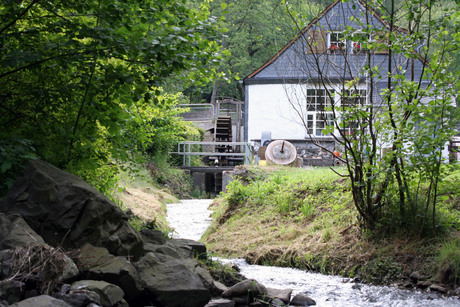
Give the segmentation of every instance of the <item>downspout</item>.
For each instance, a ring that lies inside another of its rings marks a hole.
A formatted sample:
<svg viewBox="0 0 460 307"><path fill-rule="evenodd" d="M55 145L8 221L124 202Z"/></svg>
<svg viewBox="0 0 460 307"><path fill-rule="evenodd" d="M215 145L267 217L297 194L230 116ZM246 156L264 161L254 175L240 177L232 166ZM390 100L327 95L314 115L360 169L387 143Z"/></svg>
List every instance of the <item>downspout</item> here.
<svg viewBox="0 0 460 307"><path fill-rule="evenodd" d="M245 150L245 160L244 164L248 164L250 163L249 158L251 154L251 151L249 147L248 132L248 119L249 111L248 113L249 108L248 103L248 89L249 91L248 85L244 81L240 81L244 86L243 85L244 93L244 127L243 125L244 131L244 140L247 144L244 146Z"/></svg>

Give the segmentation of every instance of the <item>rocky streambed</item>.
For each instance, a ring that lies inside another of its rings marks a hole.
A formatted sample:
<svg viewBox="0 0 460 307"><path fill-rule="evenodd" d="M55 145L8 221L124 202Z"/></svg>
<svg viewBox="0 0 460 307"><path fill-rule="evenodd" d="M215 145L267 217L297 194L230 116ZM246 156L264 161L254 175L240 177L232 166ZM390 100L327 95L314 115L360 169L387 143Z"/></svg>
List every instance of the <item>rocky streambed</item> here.
<svg viewBox="0 0 460 307"><path fill-rule="evenodd" d="M206 248L204 244L189 239L168 239L159 230L145 229L139 232L130 226L127 214L81 179L38 160L31 162L0 204L0 306L72 306L76 307L117 306L169 306L173 307L204 306L214 298L220 298L228 288L213 279L210 274L196 259L206 256ZM249 282L244 289L238 288L231 293L240 294L243 290L248 299L254 299L266 290L255 283ZM213 306L234 306L235 300L228 299L223 301L212 301Z"/></svg>

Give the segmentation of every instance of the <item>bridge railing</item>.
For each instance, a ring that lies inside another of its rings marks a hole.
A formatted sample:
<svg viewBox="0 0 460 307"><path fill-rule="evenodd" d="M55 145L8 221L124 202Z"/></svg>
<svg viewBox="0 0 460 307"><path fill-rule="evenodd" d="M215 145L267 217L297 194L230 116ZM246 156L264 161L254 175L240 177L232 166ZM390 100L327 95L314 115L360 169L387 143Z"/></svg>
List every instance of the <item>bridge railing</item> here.
<svg viewBox="0 0 460 307"><path fill-rule="evenodd" d="M188 141L178 143L177 152L169 152L172 154L183 155L183 166L191 166L191 156L211 156L232 158L233 157L244 157L244 164L249 164L251 157L250 143L244 142L210 142ZM226 148L231 147L232 152L221 152L217 151L216 146L226 146ZM214 151L202 151L202 148L206 148L206 150L210 150L210 148L214 147ZM196 145L204 145L202 146L194 146Z"/></svg>

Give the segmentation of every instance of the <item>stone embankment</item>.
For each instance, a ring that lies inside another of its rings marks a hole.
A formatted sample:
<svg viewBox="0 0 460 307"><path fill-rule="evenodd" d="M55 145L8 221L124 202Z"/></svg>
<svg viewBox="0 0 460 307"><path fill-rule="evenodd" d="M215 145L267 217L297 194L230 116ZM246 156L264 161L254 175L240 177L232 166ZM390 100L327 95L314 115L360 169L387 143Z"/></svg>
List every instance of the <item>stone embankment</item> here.
<svg viewBox="0 0 460 307"><path fill-rule="evenodd" d="M139 232L132 228L128 222L128 216L118 207L88 184L79 178L56 168L42 161L36 160L31 162L0 204L0 306L73 306L77 307L116 306L239 306L243 305L260 306L305 306L315 304L310 298L299 295L291 299L291 290L268 289L254 280L246 280L229 288L212 278L208 270L204 268L197 259L206 256L206 246L196 241L181 239L167 239L160 231L145 229Z"/></svg>

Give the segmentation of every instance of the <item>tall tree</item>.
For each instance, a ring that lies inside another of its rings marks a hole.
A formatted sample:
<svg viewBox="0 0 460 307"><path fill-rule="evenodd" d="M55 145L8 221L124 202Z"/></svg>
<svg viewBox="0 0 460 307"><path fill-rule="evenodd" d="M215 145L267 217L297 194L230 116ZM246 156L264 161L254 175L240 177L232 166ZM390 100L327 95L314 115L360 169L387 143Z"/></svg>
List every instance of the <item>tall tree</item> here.
<svg viewBox="0 0 460 307"><path fill-rule="evenodd" d="M222 49L227 51L232 55L225 61L220 62L219 70L232 77L230 82L222 78L216 80L213 84L203 88L190 88L185 91L190 96L198 90L202 95L192 97L192 102L210 101L212 96L233 98L244 101L244 94L243 89L239 82L240 78L244 77L262 65L271 57L290 39L295 35L296 31L290 22L289 16L286 12L281 0L219 0L215 0L211 5L212 14L219 16L224 16L227 32L219 39ZM308 2L300 0L295 0L291 2L303 20L310 20L318 14L324 7L323 1L314 1Z"/></svg>
<svg viewBox="0 0 460 307"><path fill-rule="evenodd" d="M215 40L221 37L219 21L210 15L206 7L191 10L183 0L165 1L143 0L97 0L77 1L55 0L5 0L0 3L0 134L4 147L13 148L18 140L24 140L35 149L37 155L59 167L81 171L101 168L113 158L129 159L134 153L136 148L146 142L147 134L154 129L146 119L150 118L151 106L157 106L156 117L169 117L165 112L172 107L170 98L164 99L159 87L165 79L173 75L187 82L211 74L208 70L220 59L220 49ZM3 154L10 157L1 165L2 174L13 168L14 154ZM140 130L135 134L126 132L129 127ZM135 141L128 138L136 135ZM141 130L147 125L149 130Z"/></svg>

